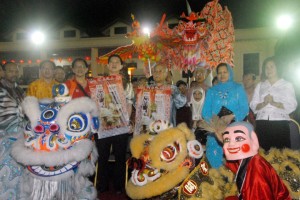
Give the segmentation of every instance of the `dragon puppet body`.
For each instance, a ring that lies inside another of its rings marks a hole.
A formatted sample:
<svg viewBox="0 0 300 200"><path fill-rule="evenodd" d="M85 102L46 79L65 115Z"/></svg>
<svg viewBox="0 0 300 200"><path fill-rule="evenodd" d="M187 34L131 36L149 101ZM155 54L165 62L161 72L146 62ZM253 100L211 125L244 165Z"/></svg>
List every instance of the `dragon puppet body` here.
<svg viewBox="0 0 300 200"><path fill-rule="evenodd" d="M199 64L204 65L208 68L216 67L218 63L223 62L233 65L233 53L234 31L231 14L227 8L223 9L217 0L212 0L211 2L207 3L200 13L191 12L187 17L184 13L180 16L181 19L175 28L170 29L165 21L166 15L164 14L158 26L148 35L142 33L139 22L133 18L133 24L132 22L133 31L126 36L134 42L130 45L120 47L98 58L100 63L106 64L108 57L113 54L119 54L124 60L131 59L134 55L138 55L138 58L145 61L145 65L152 61L165 63L168 67L176 70L193 71ZM148 68L145 68L145 73L149 75Z"/></svg>
<svg viewBox="0 0 300 200"><path fill-rule="evenodd" d="M99 114L95 103L90 99L85 97L74 99L67 103L57 102L42 104L34 97L29 96L24 99L22 106L29 119L29 121L24 130L24 137L19 138L12 146L11 154L13 158L25 168L20 179L20 187L18 190L17 199L52 199L96 199L97 193L92 183L88 180L88 176L92 175L95 171L95 162L98 156L97 150L91 136L97 131L99 124L97 116Z"/></svg>

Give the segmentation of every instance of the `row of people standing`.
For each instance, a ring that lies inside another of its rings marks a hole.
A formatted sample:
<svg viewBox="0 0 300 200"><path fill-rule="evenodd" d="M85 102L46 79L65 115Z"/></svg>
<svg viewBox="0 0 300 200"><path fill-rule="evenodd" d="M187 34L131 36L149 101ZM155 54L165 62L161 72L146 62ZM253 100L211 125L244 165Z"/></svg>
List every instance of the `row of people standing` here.
<svg viewBox="0 0 300 200"><path fill-rule="evenodd" d="M125 165L128 140L128 133L124 133L119 135L102 139L96 141L99 154L99 178L98 190L101 192L107 191L109 187L109 182L110 176L107 172L111 170L108 161L110 154L112 148L114 152L115 160L113 175L113 182L114 190L118 192L124 190ZM52 98L52 87L59 82L54 79L55 71L60 71L51 60L47 60L40 63L40 78L29 85L26 94L28 96L34 96L39 99ZM74 74L73 78L65 82L69 90L69 93L72 98L76 98L84 96L90 96L90 92L86 75L88 69L88 65L84 59L78 58L73 61L72 66L72 70ZM25 95L22 89L17 86L16 82L19 75L19 70L17 64L13 63L8 63L0 69L4 69L4 77L6 78L0 81L6 82L1 89L8 85L13 89L13 93L8 95L12 96L12 101L16 101L14 107L15 111L7 111L13 113L13 118L18 118L17 122L21 124L17 127L23 127L20 122L24 121L21 110L21 103ZM120 74L123 67L123 62L119 56L114 55L108 58L108 75L115 75ZM168 75L167 67L163 65L156 65L153 70L155 85L159 86L167 84L165 80ZM178 107L185 105L186 99L176 90L176 86L172 88L173 93L171 113L171 119L174 119L175 113L175 106ZM5 120L2 120L1 128L2 130L2 124L4 128L9 127L6 123L4 125ZM3 98L3 107L9 107L5 104L6 99ZM3 95L5 97L10 89L7 88ZM130 108L133 106L128 106L128 113L130 114ZM129 100L127 104L131 104Z"/></svg>
<svg viewBox="0 0 300 200"><path fill-rule="evenodd" d="M115 158L115 162L113 176L114 188L116 191L120 191L124 189L124 183L126 154L128 133L99 140L97 140L97 144L99 155L99 180L98 188L100 192L107 191L110 177L108 172L110 167L108 163L108 156L109 158L111 148L113 148ZM8 112L13 113L13 117L16 118L16 123L21 123L23 120L23 116L21 116L21 103L25 95L22 89L17 86L16 82L19 75L19 70L17 64L13 63L6 63L3 67L4 73L4 77L1 81L1 93L3 91L4 98L2 99L3 107L7 108L7 113ZM40 78L30 84L27 90L27 96L34 96L40 99L47 98L52 98L52 89L53 85L58 83L54 78L54 72L59 70L52 61L42 61L40 65ZM70 95L74 98L85 96L90 96L90 93L87 80L85 76L88 70L88 66L84 59L75 59L72 64L72 70L74 73L74 78L65 82L69 89ZM168 84L165 80L168 75L167 67L163 65L156 65L153 70L155 86L160 86ZM113 56L108 59L108 69L109 75L119 74L123 67L121 58L118 56ZM175 115L174 110L174 105L177 109L186 103L186 98L180 94L176 87L172 87L173 92L172 95L172 120ZM17 126L12 123L8 125L6 120L1 120L1 127L18 127L23 128L21 124ZM8 110L9 106L4 103L8 103L5 96L10 96L13 103L13 111ZM20 131L13 130L16 132L22 132Z"/></svg>
<svg viewBox="0 0 300 200"><path fill-rule="evenodd" d="M214 86L208 89L205 95L205 99L200 118L202 118L207 121L210 121L213 115L221 116L225 114L232 114L235 121L249 120L254 126L256 121L256 130L262 148L268 151L271 147L282 148L291 148L289 122L291 113L296 110L297 104L294 89L292 84L281 78L282 70L276 65L276 61L274 57L270 57L264 61L262 69L262 79L255 88L255 75L251 74L245 74L243 78L244 87L240 84L233 81L233 74L232 67L225 63L219 64L216 69L218 83ZM190 101L190 106L193 113L191 116L196 116L200 109L194 101ZM188 95L193 99L194 90L198 87L194 86L189 90L193 92ZM195 121L192 122L194 129L195 127ZM198 74L197 70L193 73ZM205 90L201 88L200 92Z"/></svg>
<svg viewBox="0 0 300 200"><path fill-rule="evenodd" d="M40 63L40 78L31 83L28 87L26 91L26 96L34 96L39 99L46 98L52 98L52 89L53 85L60 83L65 80L63 68L55 67L55 63L49 60L46 60ZM74 74L74 78L68 79L65 83L69 89L70 95L73 98L84 96L90 96L89 88L87 83L86 74L88 70L88 65L85 60L81 58L76 58L72 63L72 71Z"/></svg>
<svg viewBox="0 0 300 200"><path fill-rule="evenodd" d="M256 120L257 124L256 129L262 147L267 150L272 146L280 148L289 147L290 143L289 136L289 129L286 125L289 119L288 115L296 109L297 103L295 99L294 89L291 84L280 78L280 71L273 57L265 61L263 67L263 72L265 79L257 85L250 106L253 111L256 115ZM248 104L247 95L241 85L234 82L232 68L228 65L222 62L217 68L218 84L211 88L203 87L197 91L196 86L192 91L193 97L187 101L194 105L193 110L193 120L196 121L202 117L206 120L210 120L213 115L223 115L219 112L224 110L234 116L235 121L239 121L244 120L248 113ZM115 152L120 159L116 157L116 161L120 164L115 170L114 174L115 190L119 191L124 188L123 176L125 175L125 165L127 142L128 134L123 134L124 139L116 136L98 141L98 147L106 149L100 149L99 163L104 166L99 166L100 186L100 191L104 191L108 189L108 158L111 146L115 146L114 150L120 150L120 153ZM42 98L52 98L52 84L58 83L53 80L54 63L50 61L45 61L40 64L41 78L30 85L26 94ZM4 71L4 79L1 80L1 90L0 95L4 94L5 99L8 93L17 106L13 106L15 109L19 107L24 95L21 89L17 87L16 82L18 75L18 66L13 63L6 63L2 68ZM73 79L66 82L73 97L89 96L90 94L85 75L88 69L87 64L84 59L75 59L72 64L72 69L75 75ZM121 58L117 56L112 56L109 60L108 65L109 75L118 74L123 67ZM167 67L158 64L153 71L155 80L157 84L165 84L165 80L167 75ZM202 111L202 115L199 115L199 107L194 103L200 101L205 99ZM21 118L21 114L16 109L14 117ZM10 106L5 106L6 101L2 99L1 104L5 107L10 108ZM1 120L1 125L8 127L4 120ZM114 141L121 142L122 144L114 144ZM185 101L179 102L182 106ZM199 76L204 75L199 72ZM120 148L123 143L124 148ZM199 97L202 92L202 98Z"/></svg>
<svg viewBox="0 0 300 200"><path fill-rule="evenodd" d="M1 67L1 73L3 73L3 77L0 82L0 105L1 109L0 120L0 136L9 133L20 133L24 127L25 121L23 114L22 115L21 103L25 96L24 90L17 85L17 80L19 76L19 69L17 64L9 62L2 66ZM99 179L101 180L98 185L100 192L108 189L109 179L110 178L108 173L109 169L108 160L111 148L113 148L115 157L115 163L113 177L115 190L120 191L124 189L124 185L126 162L126 156L128 140L128 133L99 140L96 142L99 154ZM26 92L26 96L34 96L39 99L52 98L52 89L54 85L59 83L54 78L54 72L58 69L52 61L47 60L40 63L40 78L30 84ZM84 96L90 96L90 92L86 75L88 69L88 65L84 59L79 58L72 61L72 70L74 74L73 78L65 82L69 90L70 95L72 98L76 98ZM122 59L116 55L109 57L107 66L109 75L117 75L123 67Z"/></svg>

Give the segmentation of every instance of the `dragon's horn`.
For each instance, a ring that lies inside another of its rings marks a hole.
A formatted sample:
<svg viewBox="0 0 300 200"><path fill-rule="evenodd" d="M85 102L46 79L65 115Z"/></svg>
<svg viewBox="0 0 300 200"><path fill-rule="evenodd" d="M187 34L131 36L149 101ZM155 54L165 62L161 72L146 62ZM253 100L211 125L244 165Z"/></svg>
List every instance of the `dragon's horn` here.
<svg viewBox="0 0 300 200"><path fill-rule="evenodd" d="M191 8L188 2L188 0L186 0L186 4L188 13L189 16L192 12Z"/></svg>

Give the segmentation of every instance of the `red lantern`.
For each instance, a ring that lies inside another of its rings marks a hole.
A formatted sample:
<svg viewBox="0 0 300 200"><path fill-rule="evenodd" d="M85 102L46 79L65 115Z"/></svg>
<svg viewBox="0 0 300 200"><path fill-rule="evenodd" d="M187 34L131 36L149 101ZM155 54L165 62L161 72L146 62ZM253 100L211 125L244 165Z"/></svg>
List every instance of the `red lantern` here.
<svg viewBox="0 0 300 200"><path fill-rule="evenodd" d="M25 61L21 59L19 62L21 64L25 63L23 62Z"/></svg>
<svg viewBox="0 0 300 200"><path fill-rule="evenodd" d="M15 60L11 59L13 60L10 60L10 62L15 63Z"/></svg>
<svg viewBox="0 0 300 200"><path fill-rule="evenodd" d="M1 64L2 62L2 65L6 64L6 60L2 60Z"/></svg>
<svg viewBox="0 0 300 200"><path fill-rule="evenodd" d="M28 60L28 64L32 64L32 60Z"/></svg>
<svg viewBox="0 0 300 200"><path fill-rule="evenodd" d="M37 59L36 62L38 64L42 61L39 59Z"/></svg>
<svg viewBox="0 0 300 200"><path fill-rule="evenodd" d="M91 59L91 57L89 56L85 56L85 60L88 61L92 60Z"/></svg>
<svg viewBox="0 0 300 200"><path fill-rule="evenodd" d="M71 63L72 62L72 58L70 57L69 56L67 60Z"/></svg>
<svg viewBox="0 0 300 200"><path fill-rule="evenodd" d="M130 59L132 59L132 55L131 54L127 57Z"/></svg>

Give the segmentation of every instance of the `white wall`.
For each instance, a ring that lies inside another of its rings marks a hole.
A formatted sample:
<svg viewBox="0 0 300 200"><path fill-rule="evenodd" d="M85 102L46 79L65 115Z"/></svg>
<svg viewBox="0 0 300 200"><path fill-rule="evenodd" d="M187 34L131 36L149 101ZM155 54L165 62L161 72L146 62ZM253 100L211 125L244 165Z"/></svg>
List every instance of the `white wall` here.
<svg viewBox="0 0 300 200"><path fill-rule="evenodd" d="M236 40L234 44L234 75L235 73L234 79L239 82L243 81L242 80L243 70L243 55L247 53L259 53L259 67L261 73L261 67L264 60L266 58L274 55L274 49L279 36L278 32L271 29L265 28L259 28L257 29L240 29L235 30Z"/></svg>

